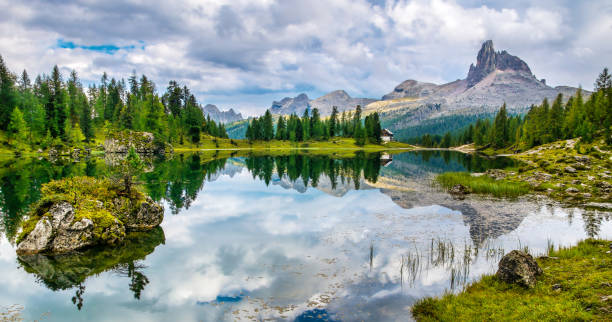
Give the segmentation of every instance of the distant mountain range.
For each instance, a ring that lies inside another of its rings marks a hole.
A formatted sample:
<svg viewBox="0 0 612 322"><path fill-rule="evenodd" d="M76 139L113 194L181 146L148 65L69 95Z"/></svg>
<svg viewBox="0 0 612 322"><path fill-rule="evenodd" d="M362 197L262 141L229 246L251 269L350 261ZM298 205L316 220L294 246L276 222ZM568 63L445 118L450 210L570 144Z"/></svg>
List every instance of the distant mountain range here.
<svg viewBox="0 0 612 322"><path fill-rule="evenodd" d="M440 85L410 79L401 83L379 100L367 98L353 98L343 90L337 90L315 99L310 99L305 93L292 98L286 97L271 104L270 111L274 114L288 115L294 113L301 115L306 108L318 108L322 115L330 115L333 106L337 106L340 112L354 109L358 104L363 107L366 114L376 111L380 113L383 126L393 130L397 139L405 139L426 133L437 134L458 129L471 123L479 117L493 116L502 104L506 103L509 111L513 113L523 113L533 104L540 104L545 97L552 101L560 92L565 100L574 95L579 88L565 86L549 87L544 79L538 80L533 74L527 63L505 51L495 51L492 40L486 40L477 54L476 65L470 64L466 78ZM591 92L583 91L585 97L589 96Z"/></svg>
<svg viewBox="0 0 612 322"><path fill-rule="evenodd" d="M322 115L330 115L332 111L333 106L336 106L340 112L347 110L353 110L358 105L365 106L368 104L376 101L376 99L362 98L353 98L343 90L337 90L313 100L309 99L307 95L303 93L293 98L287 97L284 98L280 101L274 101L270 109L271 113L275 114L288 115L295 113L300 116L302 115L307 108L313 109L317 108Z"/></svg>
<svg viewBox="0 0 612 322"><path fill-rule="evenodd" d="M208 104L202 108L205 116L210 116L210 118L216 122L227 124L242 120L243 120L241 113L237 113L231 108L227 111L220 111L216 105Z"/></svg>

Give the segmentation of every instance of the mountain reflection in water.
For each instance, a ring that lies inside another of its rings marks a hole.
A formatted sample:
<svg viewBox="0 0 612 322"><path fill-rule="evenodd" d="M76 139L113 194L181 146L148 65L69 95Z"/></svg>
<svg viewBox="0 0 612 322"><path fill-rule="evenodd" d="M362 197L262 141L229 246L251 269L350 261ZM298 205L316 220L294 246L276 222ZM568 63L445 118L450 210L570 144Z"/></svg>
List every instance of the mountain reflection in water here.
<svg viewBox="0 0 612 322"><path fill-rule="evenodd" d="M52 256L43 255L16 257L12 242L29 205L40 198L40 185L53 179L77 175L106 176L111 159L93 158L79 162L64 160L51 163L43 159L6 160L0 164L0 209L3 213L0 231L0 274L6 277L0 283L0 306L23 305L23 319L33 320L48 312L47 320L202 320L206 321L275 319L303 321L322 320L405 320L410 318L409 307L418 298L457 289L483 274L494 272L500 257L511 249L527 247L534 254L543 253L549 244L568 245L588 236L612 237L610 213L561 208L545 199L528 197L512 200L473 196L458 201L439 189L431 181L435 174L450 171L484 172L488 169L513 165L513 161L505 158L492 159L446 151L422 151L386 156L376 153L358 153L353 157L296 154L272 156L243 155L226 158L204 154L180 154L169 158L148 160L147 172L141 176L142 190L166 206L166 215L161 227L151 232L133 234L123 247L87 250L71 254Z"/></svg>

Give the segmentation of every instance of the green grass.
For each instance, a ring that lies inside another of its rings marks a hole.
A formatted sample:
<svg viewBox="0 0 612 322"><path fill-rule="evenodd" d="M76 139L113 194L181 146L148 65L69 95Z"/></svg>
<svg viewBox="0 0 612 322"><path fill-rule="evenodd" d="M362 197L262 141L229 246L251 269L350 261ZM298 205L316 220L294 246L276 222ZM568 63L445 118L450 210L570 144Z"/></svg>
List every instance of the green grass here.
<svg viewBox="0 0 612 322"><path fill-rule="evenodd" d="M536 259L544 273L538 280L534 288L530 289L501 282L494 276L485 276L479 281L469 286L460 294L446 294L439 298L425 298L418 301L412 308L413 315L417 321L582 321L612 321L612 299L604 300L606 296L612 295L612 255L608 254L610 241L588 239L581 242L576 246L552 251L549 256ZM552 289L554 284L559 284L560 288L556 290Z"/></svg>
<svg viewBox="0 0 612 322"><path fill-rule="evenodd" d="M244 149L251 150L349 150L378 151L384 151L392 149L405 149L414 148L411 145L399 142L390 142L386 144L367 144L363 146L359 146L355 144L355 140L351 138L335 138L325 141L317 141L313 140L304 142L295 142L274 140L270 141L252 141L237 139L224 139L203 135L201 141L196 144L185 142L181 145L175 145L174 149L176 152L195 151L200 150L229 149L240 150Z"/></svg>
<svg viewBox="0 0 612 322"><path fill-rule="evenodd" d="M483 194L489 194L498 197L516 197L530 192L530 188L526 183L503 180L496 180L485 175L479 176L473 176L469 173L465 172L450 172L441 174L436 177L436 181L443 187L450 190L455 185L460 184L468 188L472 193Z"/></svg>

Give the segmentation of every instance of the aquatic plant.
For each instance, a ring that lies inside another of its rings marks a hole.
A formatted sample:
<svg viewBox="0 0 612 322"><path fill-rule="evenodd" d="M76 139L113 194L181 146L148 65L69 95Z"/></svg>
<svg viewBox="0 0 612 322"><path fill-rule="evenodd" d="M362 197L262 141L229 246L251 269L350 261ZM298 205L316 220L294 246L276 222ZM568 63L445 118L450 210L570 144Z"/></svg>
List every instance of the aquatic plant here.
<svg viewBox="0 0 612 322"><path fill-rule="evenodd" d="M530 192L530 188L526 183L506 180L496 180L485 175L479 176L474 176L466 172L449 172L438 175L435 179L436 182L446 189L450 189L455 186L460 184L468 188L471 193L488 194L498 197L516 197Z"/></svg>

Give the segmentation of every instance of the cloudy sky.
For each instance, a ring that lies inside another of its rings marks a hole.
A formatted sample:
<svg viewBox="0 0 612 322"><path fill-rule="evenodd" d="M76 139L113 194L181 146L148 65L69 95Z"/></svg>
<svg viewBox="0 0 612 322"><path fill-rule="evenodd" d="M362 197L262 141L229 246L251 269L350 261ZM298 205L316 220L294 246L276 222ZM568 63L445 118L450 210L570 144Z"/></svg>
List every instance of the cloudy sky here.
<svg viewBox="0 0 612 322"><path fill-rule="evenodd" d="M171 78L192 87L200 102L217 104L223 109L233 107L248 115L258 114L270 106L272 101L305 92L313 99L332 90L344 89L353 97L380 97L403 80L410 79L442 83L465 77L470 63L475 62L477 52L483 40L492 39L497 50L505 49L525 60L538 78L546 78L550 85L580 85L591 90L594 79L604 66L612 64L612 1L512 1L440 0L436 1L404 0L192 0L172 1L142 0L124 1L64 0L30 1L0 0L0 53L13 71L27 70L32 75L49 71L57 63L67 75L72 68L77 71L85 83L98 81L104 70L112 77L127 78L131 72L144 73L156 82L158 89L163 90Z"/></svg>

